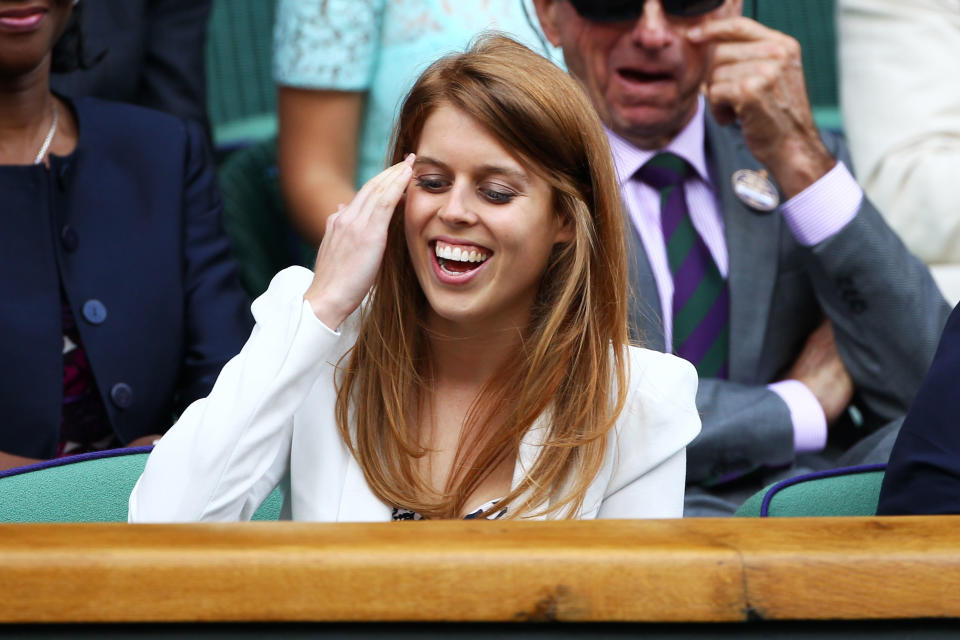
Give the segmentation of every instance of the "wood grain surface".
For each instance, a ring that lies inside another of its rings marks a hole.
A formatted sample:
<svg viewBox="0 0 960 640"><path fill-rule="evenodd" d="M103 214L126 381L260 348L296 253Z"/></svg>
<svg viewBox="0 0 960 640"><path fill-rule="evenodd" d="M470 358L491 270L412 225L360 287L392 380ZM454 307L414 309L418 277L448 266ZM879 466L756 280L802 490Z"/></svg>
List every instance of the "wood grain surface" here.
<svg viewBox="0 0 960 640"><path fill-rule="evenodd" d="M960 517L909 518L717 519L527 523L521 522L405 522L374 524L248 523L219 525L29 524L0 525L0 622L301 621L731 621L765 619L885 619L960 616Z"/></svg>

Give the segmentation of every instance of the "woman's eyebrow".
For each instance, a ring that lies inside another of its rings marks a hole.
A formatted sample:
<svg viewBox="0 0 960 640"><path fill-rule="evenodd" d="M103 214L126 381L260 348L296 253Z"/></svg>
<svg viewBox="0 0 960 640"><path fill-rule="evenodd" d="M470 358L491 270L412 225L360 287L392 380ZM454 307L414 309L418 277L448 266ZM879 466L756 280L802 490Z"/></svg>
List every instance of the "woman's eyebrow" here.
<svg viewBox="0 0 960 640"><path fill-rule="evenodd" d="M430 157L426 156L419 155L415 157L414 166L423 165L431 165L436 166L442 169L446 169L448 168L446 164L440 161Z"/></svg>
<svg viewBox="0 0 960 640"><path fill-rule="evenodd" d="M476 173L479 175L502 175L506 177L512 178L526 184L530 182L529 176L523 171L516 168L490 164L487 164L476 167ZM432 157L420 155L415 158L414 166L423 165L435 166L445 171L449 171L449 166L445 163Z"/></svg>
<svg viewBox="0 0 960 640"><path fill-rule="evenodd" d="M530 180L527 174L521 170L511 167L504 167L496 165L482 165L479 169L480 173L486 175L493 174L502 175L519 181L524 184L528 184Z"/></svg>

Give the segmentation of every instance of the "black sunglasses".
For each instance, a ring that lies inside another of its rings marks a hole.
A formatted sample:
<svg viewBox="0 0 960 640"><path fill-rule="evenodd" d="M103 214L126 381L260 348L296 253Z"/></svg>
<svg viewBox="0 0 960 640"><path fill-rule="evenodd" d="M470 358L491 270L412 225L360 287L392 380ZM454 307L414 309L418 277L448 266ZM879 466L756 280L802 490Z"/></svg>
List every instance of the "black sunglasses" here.
<svg viewBox="0 0 960 640"><path fill-rule="evenodd" d="M570 0L578 14L585 19L600 22L613 22L637 19L643 12L644 0ZM721 6L725 0L660 0L665 12L673 16L688 17L703 15Z"/></svg>

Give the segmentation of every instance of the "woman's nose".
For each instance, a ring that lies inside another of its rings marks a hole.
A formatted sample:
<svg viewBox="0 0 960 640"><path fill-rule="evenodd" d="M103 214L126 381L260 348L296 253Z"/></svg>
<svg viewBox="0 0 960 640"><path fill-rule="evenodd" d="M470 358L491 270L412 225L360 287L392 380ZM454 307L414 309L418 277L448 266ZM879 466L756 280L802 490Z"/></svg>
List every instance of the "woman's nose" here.
<svg viewBox="0 0 960 640"><path fill-rule="evenodd" d="M471 202L470 192L464 187L459 187L455 186L448 192L448 196L438 210L437 215L443 222L453 226L459 226L473 224L476 220L476 215L473 210Z"/></svg>

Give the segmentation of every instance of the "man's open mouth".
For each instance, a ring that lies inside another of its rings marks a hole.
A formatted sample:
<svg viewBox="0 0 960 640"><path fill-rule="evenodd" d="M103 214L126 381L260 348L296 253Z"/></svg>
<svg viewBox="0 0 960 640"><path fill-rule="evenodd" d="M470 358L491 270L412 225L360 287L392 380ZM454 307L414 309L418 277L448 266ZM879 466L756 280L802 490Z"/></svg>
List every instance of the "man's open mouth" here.
<svg viewBox="0 0 960 640"><path fill-rule="evenodd" d="M666 72L651 72L627 68L620 68L616 72L628 81L649 83L651 82L668 81L673 79L673 74Z"/></svg>

